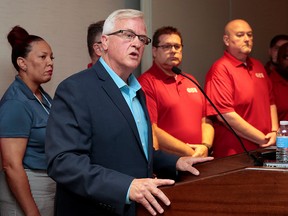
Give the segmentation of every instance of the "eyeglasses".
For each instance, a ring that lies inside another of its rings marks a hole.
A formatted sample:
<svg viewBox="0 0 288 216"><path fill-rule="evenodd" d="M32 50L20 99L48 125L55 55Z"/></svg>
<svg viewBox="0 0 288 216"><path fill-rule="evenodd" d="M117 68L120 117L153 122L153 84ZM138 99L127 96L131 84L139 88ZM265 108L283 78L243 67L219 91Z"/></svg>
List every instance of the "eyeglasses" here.
<svg viewBox="0 0 288 216"><path fill-rule="evenodd" d="M156 48L161 48L165 51L171 50L174 46L174 48L176 51L181 51L183 46L184 45L178 44L166 44L162 45L156 46Z"/></svg>
<svg viewBox="0 0 288 216"><path fill-rule="evenodd" d="M109 35L107 36L114 35L118 35L124 39L131 42L132 41L134 40L137 35L138 38L143 44L148 45L151 41L151 39L145 35L138 35L132 31L130 30L119 30L114 32L106 35Z"/></svg>

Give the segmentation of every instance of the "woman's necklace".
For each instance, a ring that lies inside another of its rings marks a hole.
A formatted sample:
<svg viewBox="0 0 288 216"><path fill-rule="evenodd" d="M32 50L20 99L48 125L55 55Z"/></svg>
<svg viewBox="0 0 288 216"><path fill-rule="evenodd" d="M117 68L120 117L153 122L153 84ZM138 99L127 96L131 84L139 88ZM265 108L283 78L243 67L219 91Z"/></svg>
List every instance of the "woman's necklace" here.
<svg viewBox="0 0 288 216"><path fill-rule="evenodd" d="M41 101L36 95L37 94L33 93L34 96L43 108L46 112L49 116L49 111L47 109ZM49 108L51 108L51 104L44 94L39 90L39 91L42 96L42 98L43 98L47 101Z"/></svg>

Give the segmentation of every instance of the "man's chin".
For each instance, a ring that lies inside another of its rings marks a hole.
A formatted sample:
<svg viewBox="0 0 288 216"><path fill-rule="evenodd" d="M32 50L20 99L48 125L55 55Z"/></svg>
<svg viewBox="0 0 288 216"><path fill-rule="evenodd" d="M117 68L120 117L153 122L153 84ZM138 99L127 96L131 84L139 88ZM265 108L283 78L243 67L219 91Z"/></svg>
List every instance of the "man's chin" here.
<svg viewBox="0 0 288 216"><path fill-rule="evenodd" d="M247 47L243 49L243 53L248 54L250 54L252 50L252 48L248 47Z"/></svg>
<svg viewBox="0 0 288 216"><path fill-rule="evenodd" d="M170 69L171 70L174 66L177 67L180 65L178 64L170 64L166 66L166 69Z"/></svg>
<svg viewBox="0 0 288 216"><path fill-rule="evenodd" d="M243 49L242 54L247 55L249 55L251 53L251 49L250 51L248 50L244 50Z"/></svg>
<svg viewBox="0 0 288 216"><path fill-rule="evenodd" d="M172 61L168 64L171 66L172 69L173 66L177 66L176 67L180 65L180 63L177 59L177 61Z"/></svg>

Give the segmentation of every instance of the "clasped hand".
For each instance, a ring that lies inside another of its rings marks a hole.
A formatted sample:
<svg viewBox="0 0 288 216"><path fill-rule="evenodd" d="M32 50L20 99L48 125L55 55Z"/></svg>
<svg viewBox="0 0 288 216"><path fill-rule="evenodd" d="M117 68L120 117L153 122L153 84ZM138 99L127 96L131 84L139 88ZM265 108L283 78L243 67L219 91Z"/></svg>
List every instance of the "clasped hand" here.
<svg viewBox="0 0 288 216"><path fill-rule="evenodd" d="M264 148L267 147L274 145L275 145L276 141L276 134L275 132L271 132L265 135L265 143L261 144L259 144L261 148L262 147Z"/></svg>
<svg viewBox="0 0 288 216"><path fill-rule="evenodd" d="M208 155L208 148L205 146L201 144L186 144L189 146L194 150L194 154L191 156L196 157L207 157Z"/></svg>

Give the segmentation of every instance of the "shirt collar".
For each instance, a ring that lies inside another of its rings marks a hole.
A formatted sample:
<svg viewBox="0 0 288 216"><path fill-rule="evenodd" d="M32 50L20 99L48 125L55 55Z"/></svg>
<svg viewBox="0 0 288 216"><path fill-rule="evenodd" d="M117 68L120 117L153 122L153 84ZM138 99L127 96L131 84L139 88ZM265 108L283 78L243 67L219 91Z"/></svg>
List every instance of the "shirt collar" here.
<svg viewBox="0 0 288 216"><path fill-rule="evenodd" d="M154 71L155 71L154 73L156 78L159 78L161 80L172 80L176 81L178 76L177 75L173 76L170 76L165 73L155 62L154 60L152 67L150 68Z"/></svg>
<svg viewBox="0 0 288 216"><path fill-rule="evenodd" d="M141 88L141 86L134 75L135 74L131 74L128 79L128 85L112 70L104 60L101 56L99 60L101 62L103 66L111 77L118 87L120 89L125 86L127 86L131 88L136 92L137 91Z"/></svg>
<svg viewBox="0 0 288 216"><path fill-rule="evenodd" d="M19 88L24 93L28 99L35 99L35 97L32 91L31 90L25 83L17 74L15 77L15 80ZM44 92L41 86L40 87L41 92Z"/></svg>
<svg viewBox="0 0 288 216"><path fill-rule="evenodd" d="M229 59L232 64L236 67L240 67L243 66L249 68L250 68L254 65L253 64L249 56L248 56L246 60L246 64L241 61L237 59L227 51L225 51L224 54L225 57Z"/></svg>

